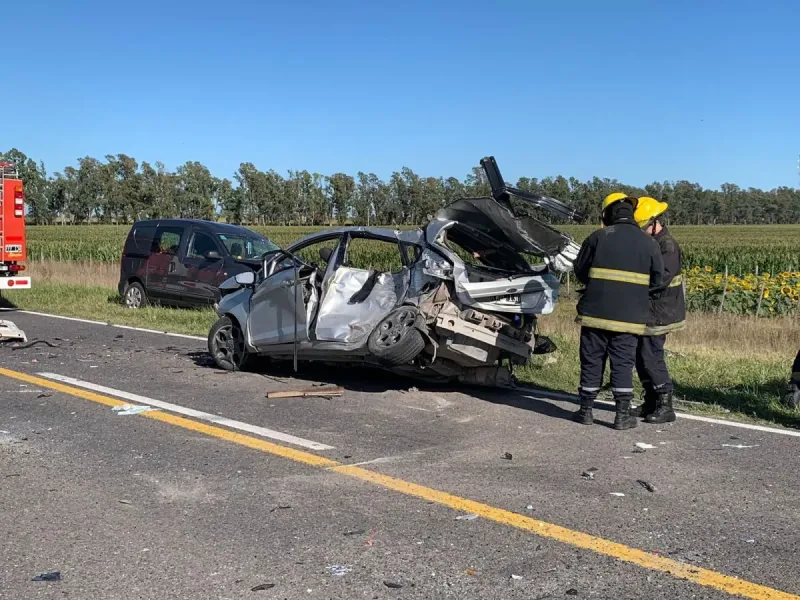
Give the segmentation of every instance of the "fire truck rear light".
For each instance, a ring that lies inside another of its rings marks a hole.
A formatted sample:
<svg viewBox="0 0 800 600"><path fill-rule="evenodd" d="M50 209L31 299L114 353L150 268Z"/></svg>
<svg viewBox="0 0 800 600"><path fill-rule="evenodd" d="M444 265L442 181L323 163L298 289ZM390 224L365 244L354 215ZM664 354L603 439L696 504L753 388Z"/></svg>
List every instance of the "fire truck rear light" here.
<svg viewBox="0 0 800 600"><path fill-rule="evenodd" d="M21 207L24 205L24 201L23 198L16 198L15 201L15 205Z"/></svg>
<svg viewBox="0 0 800 600"><path fill-rule="evenodd" d="M19 209L15 209L14 213L15 217L23 217L23 210Z"/></svg>

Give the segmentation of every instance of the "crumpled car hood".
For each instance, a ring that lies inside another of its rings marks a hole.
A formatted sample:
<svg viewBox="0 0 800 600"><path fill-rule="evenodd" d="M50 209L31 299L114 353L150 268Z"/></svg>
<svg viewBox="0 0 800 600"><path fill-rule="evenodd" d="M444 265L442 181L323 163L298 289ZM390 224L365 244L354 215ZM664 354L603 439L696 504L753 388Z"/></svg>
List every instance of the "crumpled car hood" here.
<svg viewBox="0 0 800 600"><path fill-rule="evenodd" d="M513 251L542 256L555 256L571 241L570 237L532 217L515 215L509 207L491 198L486 197L459 200L441 209L436 216L436 220L429 225L429 232L435 237L447 221L455 221L459 223L448 230L448 238L470 251L476 251L504 247ZM428 237L430 242L434 238Z"/></svg>

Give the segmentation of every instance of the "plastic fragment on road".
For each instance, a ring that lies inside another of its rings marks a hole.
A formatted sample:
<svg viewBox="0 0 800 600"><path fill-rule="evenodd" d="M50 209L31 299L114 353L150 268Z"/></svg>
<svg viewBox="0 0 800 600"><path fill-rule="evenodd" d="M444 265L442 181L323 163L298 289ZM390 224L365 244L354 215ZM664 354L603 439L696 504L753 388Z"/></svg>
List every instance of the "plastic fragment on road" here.
<svg viewBox="0 0 800 600"><path fill-rule="evenodd" d="M112 407L112 411L117 412L117 415L122 416L134 415L157 410L156 408L149 406L138 405L124 404L124 405Z"/></svg>
<svg viewBox="0 0 800 600"><path fill-rule="evenodd" d="M639 442L638 442L634 445L638 448L646 450L649 449L654 449L657 447L655 446L647 443Z"/></svg>
<svg viewBox="0 0 800 600"><path fill-rule="evenodd" d="M342 565L334 565L329 567L330 572L331 570L331 575L336 576L343 576L351 572L352 569L346 566Z"/></svg>
<svg viewBox="0 0 800 600"><path fill-rule="evenodd" d="M465 520L470 521L468 520L473 520L478 518L478 514L467 514L465 515L460 515L456 517L456 520L464 521Z"/></svg>
<svg viewBox="0 0 800 600"><path fill-rule="evenodd" d="M530 511L534 510L534 506L530 504L528 504L525 508Z"/></svg>
<svg viewBox="0 0 800 600"><path fill-rule="evenodd" d="M594 480L595 478L595 474L599 469L595 467L592 467L582 472L581 477L588 480Z"/></svg>
<svg viewBox="0 0 800 600"><path fill-rule="evenodd" d="M523 576L514 574L512 574L511 577L511 579L515 580L519 580L523 579Z"/></svg>
<svg viewBox="0 0 800 600"><path fill-rule="evenodd" d="M729 444L722 444L722 447L726 447L740 449L752 448L759 447L759 445L755 445Z"/></svg>
<svg viewBox="0 0 800 600"><path fill-rule="evenodd" d="M403 584L393 582L385 581L384 580L384 584L387 588L394 589L399 589L403 588Z"/></svg>
<svg viewBox="0 0 800 600"><path fill-rule="evenodd" d="M649 492L655 492L655 487L650 483L644 480L637 480L637 483Z"/></svg>
<svg viewBox="0 0 800 600"><path fill-rule="evenodd" d="M254 587L250 590L254 592L257 591L263 591L271 589L276 585L272 583L264 583L266 584L261 584Z"/></svg>
<svg viewBox="0 0 800 600"><path fill-rule="evenodd" d="M505 460L513 460L513 456L512 454L508 452L504 452L504 453L501 458Z"/></svg>
<svg viewBox="0 0 800 600"><path fill-rule="evenodd" d="M615 492L611 492L610 495L618 497L623 497L626 495L623 493Z"/></svg>
<svg viewBox="0 0 800 600"><path fill-rule="evenodd" d="M5 320L0 320L0 341L4 342L12 340L17 340L27 343L27 338L24 332L16 326L13 322Z"/></svg>
<svg viewBox="0 0 800 600"><path fill-rule="evenodd" d="M39 574L32 578L32 581L60 581L61 577L60 571L48 571Z"/></svg>

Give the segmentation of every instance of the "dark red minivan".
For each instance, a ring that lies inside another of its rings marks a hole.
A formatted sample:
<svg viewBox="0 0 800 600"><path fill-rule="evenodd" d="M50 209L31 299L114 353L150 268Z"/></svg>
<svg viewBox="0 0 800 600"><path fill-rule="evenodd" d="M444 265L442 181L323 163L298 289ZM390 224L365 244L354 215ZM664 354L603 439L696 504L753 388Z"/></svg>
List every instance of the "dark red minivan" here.
<svg viewBox="0 0 800 600"><path fill-rule="evenodd" d="M244 227L210 221L185 219L155 219L136 222L129 233L123 250L118 290L124 304L131 308L139 308L151 303L190 307L211 306L221 298L218 286L227 279L241 272L260 269L263 255L278 251L279 247L262 235Z"/></svg>

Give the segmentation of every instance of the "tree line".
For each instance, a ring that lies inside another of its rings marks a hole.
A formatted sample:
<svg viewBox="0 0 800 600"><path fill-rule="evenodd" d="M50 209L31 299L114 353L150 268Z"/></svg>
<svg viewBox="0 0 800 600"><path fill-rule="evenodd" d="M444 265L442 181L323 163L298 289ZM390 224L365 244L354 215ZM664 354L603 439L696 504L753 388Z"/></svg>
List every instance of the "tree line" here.
<svg viewBox="0 0 800 600"><path fill-rule="evenodd" d="M44 166L17 149L10 149L0 159L15 162L24 182L29 221L36 224L130 223L139 219L172 217L225 220L244 225L322 225L338 223L385 225L420 225L441 207L459 198L489 195L490 189L481 166L474 166L463 180L455 177L425 177L404 166L385 181L373 173L327 175L291 170L284 175L273 170L261 171L253 163L242 163L231 178L216 178L204 164L189 161L170 172L161 162L150 163L122 154L104 156L102 160L87 156L51 175ZM688 181L654 182L643 187L629 186L615 179L595 177L588 182L562 176L538 178L521 177L515 184L520 189L556 198L586 214L590 222L598 222L602 198L612 191L651 196L670 203L669 222L675 224L767 224L800 222L800 190L788 187L764 190L725 183L716 191Z"/></svg>

